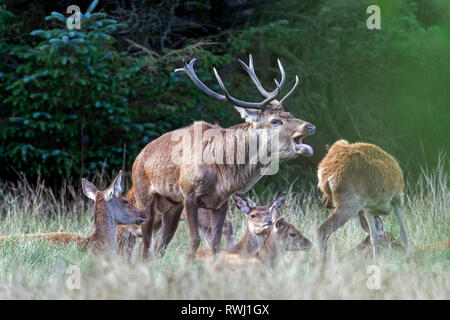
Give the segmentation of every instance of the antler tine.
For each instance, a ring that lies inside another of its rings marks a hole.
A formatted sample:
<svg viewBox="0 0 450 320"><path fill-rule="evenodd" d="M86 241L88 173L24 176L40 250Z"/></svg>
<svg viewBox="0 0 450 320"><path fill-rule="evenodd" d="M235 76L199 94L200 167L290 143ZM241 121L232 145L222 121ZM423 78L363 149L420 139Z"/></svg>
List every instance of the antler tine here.
<svg viewBox="0 0 450 320"><path fill-rule="evenodd" d="M279 103L280 103L281 106L283 102L283 101L291 95L297 86L299 82L299 79L297 75L296 76L296 80L294 85L290 91L281 99Z"/></svg>
<svg viewBox="0 0 450 320"><path fill-rule="evenodd" d="M183 71L189 76L196 86L200 88L203 92L212 97L222 101L228 101L235 105L239 107L266 110L267 108L266 104L278 97L281 91L281 87L279 83L275 80L276 88L273 92L269 93L264 101L258 103L242 101L235 98L230 95L227 90L216 69L213 68L214 73L220 87L224 95L219 94L213 91L206 86L196 75L194 69L194 65L197 59L192 59L189 64L183 59L184 68L175 69L175 72L179 72ZM251 66L253 69L253 64L251 60Z"/></svg>
<svg viewBox="0 0 450 320"><path fill-rule="evenodd" d="M226 101L227 99L225 96L217 93L208 88L197 76L195 73L194 69L194 65L197 59L193 58L189 64L188 65L184 59L183 60L184 68L181 68L175 69L175 72L179 72L183 71L189 76L196 86L200 88L203 92L212 97L222 101Z"/></svg>
<svg viewBox="0 0 450 320"><path fill-rule="evenodd" d="M285 71L280 60L278 58L277 60L278 64L281 74L281 78L280 85L281 89L284 85L286 80L286 76Z"/></svg>
<svg viewBox="0 0 450 320"><path fill-rule="evenodd" d="M275 99L279 94L281 90L280 86L276 80L275 81L277 87L272 94L263 101L259 103L254 103L242 101L235 98L230 95L227 90L220 76L215 68L213 68L215 76L222 91L228 100L238 107L265 110L267 109L266 104L271 101Z"/></svg>
<svg viewBox="0 0 450 320"><path fill-rule="evenodd" d="M253 58L251 54L249 54L249 65L245 64L241 59L237 59L238 61L244 69L248 74L256 86L259 92L265 97L269 97L273 95L276 91L277 89L271 92L267 92L262 86L256 74L254 69ZM281 73L281 80L279 84L281 89L282 88L285 82L286 78L285 72L283 67L279 59L277 59L279 68Z"/></svg>

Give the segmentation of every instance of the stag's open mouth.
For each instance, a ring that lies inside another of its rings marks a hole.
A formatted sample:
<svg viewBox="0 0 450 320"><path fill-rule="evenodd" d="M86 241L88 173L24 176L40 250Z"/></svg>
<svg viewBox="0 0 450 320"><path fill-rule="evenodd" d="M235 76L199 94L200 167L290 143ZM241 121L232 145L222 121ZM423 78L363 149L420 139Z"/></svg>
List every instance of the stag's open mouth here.
<svg viewBox="0 0 450 320"><path fill-rule="evenodd" d="M303 143L302 141L305 136L300 134L296 134L298 135L293 136L292 140L293 142L295 152L304 156L312 156L313 154L313 149L312 147L308 145Z"/></svg>

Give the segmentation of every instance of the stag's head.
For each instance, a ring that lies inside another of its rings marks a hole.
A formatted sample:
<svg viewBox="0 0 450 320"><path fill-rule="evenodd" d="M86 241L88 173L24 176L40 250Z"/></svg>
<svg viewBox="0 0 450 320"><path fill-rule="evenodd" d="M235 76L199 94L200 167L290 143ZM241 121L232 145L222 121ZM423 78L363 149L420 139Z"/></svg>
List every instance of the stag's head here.
<svg viewBox="0 0 450 320"><path fill-rule="evenodd" d="M308 156L312 156L313 150L311 146L303 143L303 139L308 136L314 134L315 130L315 126L303 120L295 118L292 114L284 110L283 103L294 91L297 86L299 81L297 75L295 83L291 90L279 100L281 91L286 81L286 75L283 66L278 59L278 64L281 74L281 79L279 83L275 78L274 80L276 87L273 91L269 92L263 88L254 70L252 54L250 55L248 65L238 58L238 60L241 65L246 71L262 96L264 100L260 102L248 102L237 99L230 95L216 69L213 68L215 76L223 94L216 93L210 89L199 79L195 73L194 68L195 58L189 64L183 60L184 67L174 71L184 71L201 90L208 95L219 100L228 102L232 104L246 122L251 123L255 129L266 129L269 137L277 136L279 144L279 155L280 159L287 159L295 157L298 155Z"/></svg>

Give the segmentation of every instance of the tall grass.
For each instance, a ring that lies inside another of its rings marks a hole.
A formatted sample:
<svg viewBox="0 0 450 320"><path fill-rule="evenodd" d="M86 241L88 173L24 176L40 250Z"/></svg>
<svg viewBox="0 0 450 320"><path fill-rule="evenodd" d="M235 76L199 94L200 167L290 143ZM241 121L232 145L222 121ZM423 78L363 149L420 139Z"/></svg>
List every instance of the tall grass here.
<svg viewBox="0 0 450 320"><path fill-rule="evenodd" d="M330 237L329 246L329 263L325 272L321 273L318 267L318 249L316 245L310 252L289 252L273 269L264 266L231 274L228 270L212 272L209 266L187 260L186 256L189 246L187 224L182 222L164 257L150 261L140 261L136 247L131 263L115 255L97 256L79 250L75 245L61 246L38 241L26 241L12 240L0 244L0 299L26 298L35 299L53 298L58 299L311 299L450 299L450 250L445 248L424 251L417 248L422 245L450 239L450 186L447 164L441 161L435 169L424 169L418 181L409 181L406 189L405 216L412 252L409 257L402 251L384 250L376 262L367 257L348 254L366 235L355 218ZM33 186L23 177L16 185L0 183L0 234L65 231L88 235L92 230L93 222L92 203L67 185L56 194L39 181ZM314 187L299 193L296 188L288 188L287 201L281 212L287 220L295 224L306 237L316 243L316 227L330 214L319 202L319 194ZM242 235L244 226L244 215L232 206L227 216L233 223L237 238ZM367 287L367 281L370 276L367 267L374 264L380 267L381 288L373 291ZM80 267L81 281L80 289L70 290L66 283L70 276L66 271L72 264ZM265 190L261 195L252 192L248 195L255 204L267 204L276 194L287 190ZM385 229L398 238L399 231L395 216L383 217ZM107 179L97 179L98 187L105 187Z"/></svg>

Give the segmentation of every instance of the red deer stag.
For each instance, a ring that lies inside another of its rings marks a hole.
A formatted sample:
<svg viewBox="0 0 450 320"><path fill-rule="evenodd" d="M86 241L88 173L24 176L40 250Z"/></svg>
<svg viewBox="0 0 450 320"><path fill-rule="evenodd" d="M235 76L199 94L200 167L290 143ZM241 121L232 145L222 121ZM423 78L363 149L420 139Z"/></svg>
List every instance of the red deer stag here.
<svg viewBox="0 0 450 320"><path fill-rule="evenodd" d="M201 122L165 134L148 144L137 157L133 165L132 180L137 207L148 212L149 220L142 225L143 243L143 258L148 257L154 221L159 212L162 216L162 226L156 244L156 252L163 254L177 227L182 210L185 208L189 227L191 246L191 255L194 256L200 243L198 224L198 208L211 209L212 249L214 253L219 252L222 228L227 210L229 197L236 192L246 192L258 181L270 165L281 160L294 158L299 155L310 156L313 152L311 147L303 143L303 139L316 131L312 124L296 118L283 109L283 102L291 95L298 83L298 76L292 89L281 99L277 100L286 81L285 72L279 60L278 63L281 74L280 84L275 80L276 88L270 93L263 88L254 71L252 55L249 64L239 61L265 99L258 103L238 100L229 94L215 68L213 70L223 94L216 93L207 87L196 75L194 69L195 58L189 64L183 61L185 67L174 71L184 71L202 91L211 97L234 105L246 122L226 129L217 125ZM277 161L263 161L252 150L256 144L250 143L250 137L256 137L260 147L274 147ZM223 152L227 145L235 146L235 140L238 147L231 152ZM213 162L202 157L215 157Z"/></svg>
<svg viewBox="0 0 450 320"><path fill-rule="evenodd" d="M402 171L397 162L394 158L377 146L366 143L358 143L350 144L344 140L339 140L332 145L327 154L318 166L319 189L326 195L324 201L328 207L334 207L331 216L319 226L318 233L322 263L325 263L328 237L343 225L351 218L356 216L360 210L365 209L364 213L369 227L371 242L374 258L376 258L378 250L379 235L376 224L375 215L386 215L394 210L400 226L400 235L407 249L407 235L403 219L402 199L404 184Z"/></svg>
<svg viewBox="0 0 450 320"><path fill-rule="evenodd" d="M42 234L34 234L6 235L0 236L0 241L3 241L16 238L21 239L40 239L53 242L59 244L67 244L73 242L77 242L82 249L93 249L96 251L113 251L116 243L116 228L118 224L139 224L147 220L145 212L139 210L132 205L123 197L120 194L122 190L121 186L122 172L121 170L118 175L107 189L100 191L90 182L83 178L82 181L82 188L85 195L89 198L94 201L94 230L90 236L81 236L69 233L61 232Z"/></svg>

